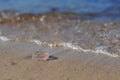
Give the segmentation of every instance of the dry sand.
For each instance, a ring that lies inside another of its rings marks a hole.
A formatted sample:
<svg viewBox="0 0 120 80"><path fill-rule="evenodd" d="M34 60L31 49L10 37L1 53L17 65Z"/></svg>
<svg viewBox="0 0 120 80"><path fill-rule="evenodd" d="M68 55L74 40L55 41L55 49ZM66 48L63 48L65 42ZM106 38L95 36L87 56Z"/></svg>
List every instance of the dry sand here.
<svg viewBox="0 0 120 80"><path fill-rule="evenodd" d="M120 59L118 58L113 58L102 55L100 55L89 53L85 53L72 50L68 49L59 48L55 48L53 49L49 47L34 45L36 44L24 43L6 42L0 42L0 80L120 80ZM40 61L32 60L30 55L34 53L39 50L40 50L48 52L53 53L54 56L58 57L58 59L49 61Z"/></svg>

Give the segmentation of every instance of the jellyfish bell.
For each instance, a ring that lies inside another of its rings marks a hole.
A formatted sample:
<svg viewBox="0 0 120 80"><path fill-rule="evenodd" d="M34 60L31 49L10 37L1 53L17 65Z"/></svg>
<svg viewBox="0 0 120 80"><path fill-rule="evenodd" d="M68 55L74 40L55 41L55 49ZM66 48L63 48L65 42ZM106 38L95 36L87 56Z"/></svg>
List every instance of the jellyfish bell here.
<svg viewBox="0 0 120 80"><path fill-rule="evenodd" d="M32 56L32 60L33 59L40 61L40 60L43 61L41 60L45 61L49 60L49 55L50 57L49 53L41 51L39 51L35 52Z"/></svg>

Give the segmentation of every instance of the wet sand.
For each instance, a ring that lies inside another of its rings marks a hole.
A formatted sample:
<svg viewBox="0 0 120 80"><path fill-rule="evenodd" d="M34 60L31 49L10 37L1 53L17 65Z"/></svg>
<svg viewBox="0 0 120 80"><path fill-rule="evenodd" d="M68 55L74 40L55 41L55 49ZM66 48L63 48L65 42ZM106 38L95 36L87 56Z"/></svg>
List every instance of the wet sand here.
<svg viewBox="0 0 120 80"><path fill-rule="evenodd" d="M34 44L28 43L9 42L0 42L0 80L120 80L120 75L119 77L120 71L120 59L118 58L114 58L103 55L92 54L90 53L85 53L72 50L63 48L52 48L44 46L39 46ZM33 60L31 59L31 55L37 51L40 50L48 52L52 54L57 57L58 57L58 59L49 61L39 61Z"/></svg>

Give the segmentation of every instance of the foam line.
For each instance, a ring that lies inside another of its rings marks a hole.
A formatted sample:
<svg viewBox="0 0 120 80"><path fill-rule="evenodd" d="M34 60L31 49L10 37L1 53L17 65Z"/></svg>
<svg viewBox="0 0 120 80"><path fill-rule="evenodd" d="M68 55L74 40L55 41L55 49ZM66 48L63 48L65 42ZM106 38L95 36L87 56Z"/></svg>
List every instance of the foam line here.
<svg viewBox="0 0 120 80"><path fill-rule="evenodd" d="M39 40L35 39L31 39L33 40L26 40L24 41L34 43L41 46L44 45L46 45L53 48L54 47L61 47L68 48L79 51L85 52L89 53L88 52L97 54L101 54L106 55L112 57L119 57L119 55L115 53L110 53L107 51L106 51L104 47L99 47L94 50L89 49L85 49L79 46L75 45L72 43L67 42L55 43L50 43ZM0 36L0 40L6 42L6 41L10 41L13 39L9 39L9 38L4 36ZM12 41L18 42L21 40L14 40Z"/></svg>

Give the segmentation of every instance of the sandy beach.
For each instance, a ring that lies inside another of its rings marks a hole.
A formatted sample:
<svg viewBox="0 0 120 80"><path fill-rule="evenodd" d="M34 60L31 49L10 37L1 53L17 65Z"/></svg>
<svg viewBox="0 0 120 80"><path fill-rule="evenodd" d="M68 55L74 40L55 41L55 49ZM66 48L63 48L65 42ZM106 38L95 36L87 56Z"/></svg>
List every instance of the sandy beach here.
<svg viewBox="0 0 120 80"><path fill-rule="evenodd" d="M120 80L120 4L120 0L62 0L23 0L25 1L19 0L0 0L0 80Z"/></svg>
<svg viewBox="0 0 120 80"><path fill-rule="evenodd" d="M39 46L34 44L26 43L8 42L0 42L0 80L120 80L120 76L119 78L120 72L120 62L119 58L114 58L103 55L99 55L90 53L85 53L72 50L63 48L52 48L44 46ZM48 52L57 57L58 57L58 59L49 61L39 61L33 60L31 59L31 55L37 51L40 50Z"/></svg>

